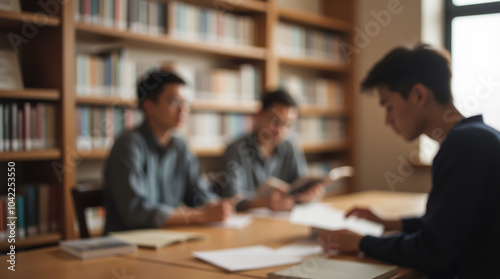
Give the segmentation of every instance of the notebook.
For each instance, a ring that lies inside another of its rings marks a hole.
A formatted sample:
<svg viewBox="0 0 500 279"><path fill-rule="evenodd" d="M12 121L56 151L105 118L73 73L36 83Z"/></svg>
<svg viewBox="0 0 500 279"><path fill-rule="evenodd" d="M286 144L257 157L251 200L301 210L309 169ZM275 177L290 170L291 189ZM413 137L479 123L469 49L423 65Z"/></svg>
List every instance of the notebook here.
<svg viewBox="0 0 500 279"><path fill-rule="evenodd" d="M397 274L398 268L397 266L351 262L349 261L315 258L311 258L302 263L280 271L268 273L268 279L346 279L350 279L354 278L359 279L381 279L390 278Z"/></svg>
<svg viewBox="0 0 500 279"><path fill-rule="evenodd" d="M60 243L60 249L72 255L81 259L85 259L108 256L122 254L130 253L134 253L137 249L136 245L131 244L109 236L107 237L99 237L87 239L78 240L62 241Z"/></svg>
<svg viewBox="0 0 500 279"><path fill-rule="evenodd" d="M175 243L184 242L192 240L203 239L207 236L203 234L181 232L157 229L144 229L142 230L137 230L118 232L113 232L109 234L114 237L123 241L136 244L140 247L160 249L161 248Z"/></svg>

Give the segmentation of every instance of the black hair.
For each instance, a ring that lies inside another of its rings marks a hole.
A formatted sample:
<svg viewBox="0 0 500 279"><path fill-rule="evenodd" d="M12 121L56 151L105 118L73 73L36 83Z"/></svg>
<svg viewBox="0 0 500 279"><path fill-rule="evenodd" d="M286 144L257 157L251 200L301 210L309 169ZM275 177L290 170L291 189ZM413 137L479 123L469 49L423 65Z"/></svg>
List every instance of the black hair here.
<svg viewBox="0 0 500 279"><path fill-rule="evenodd" d="M451 90L451 76L450 61L449 57L425 44L420 44L414 48L398 47L389 52L386 56L376 63L362 82L361 87L363 91L385 85L392 91L398 92L406 100L411 90L416 83L421 83L432 91L438 103L443 104L447 104L453 101Z"/></svg>
<svg viewBox="0 0 500 279"><path fill-rule="evenodd" d="M266 92L263 96L261 101L262 105L262 110L265 110L275 104L281 104L289 107L293 107L297 108L297 104L295 101L288 92L283 89L278 89L278 90Z"/></svg>
<svg viewBox="0 0 500 279"><path fill-rule="evenodd" d="M156 102L159 94L163 91L165 85L172 84L186 85L185 81L175 73L173 72L161 70L156 69L148 72L146 76L138 82L137 87L137 95L140 107L144 101L148 99Z"/></svg>

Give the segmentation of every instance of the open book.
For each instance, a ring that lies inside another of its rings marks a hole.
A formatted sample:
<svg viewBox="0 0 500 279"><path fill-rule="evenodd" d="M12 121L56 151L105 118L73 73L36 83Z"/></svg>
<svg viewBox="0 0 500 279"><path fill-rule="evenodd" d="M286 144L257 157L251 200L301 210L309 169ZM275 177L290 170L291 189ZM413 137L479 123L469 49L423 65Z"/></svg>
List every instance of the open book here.
<svg viewBox="0 0 500 279"><path fill-rule="evenodd" d="M140 247L151 248L159 249L165 246L180 242L184 242L186 241L206 238L206 235L202 234L194 233L190 233L156 229L145 229L143 230L137 230L118 232L113 232L109 234L114 237L123 241L136 244Z"/></svg>
<svg viewBox="0 0 500 279"><path fill-rule="evenodd" d="M376 264L360 263L341 260L335 260L316 258L311 258L300 264L280 271L274 272L268 274L268 279L348 279L352 278L363 279L379 279L390 278L397 274L398 268L399 267L395 266Z"/></svg>
<svg viewBox="0 0 500 279"><path fill-rule="evenodd" d="M289 195L295 195L302 192L319 183L322 183L326 185L346 177L352 177L354 173L354 169L349 166L342 166L330 170L327 176L323 177L302 177L297 179L290 184L280 179L275 177L271 177L267 179L265 183L258 188L256 195L259 197L268 196L270 192L274 189L279 189L283 191L287 189Z"/></svg>

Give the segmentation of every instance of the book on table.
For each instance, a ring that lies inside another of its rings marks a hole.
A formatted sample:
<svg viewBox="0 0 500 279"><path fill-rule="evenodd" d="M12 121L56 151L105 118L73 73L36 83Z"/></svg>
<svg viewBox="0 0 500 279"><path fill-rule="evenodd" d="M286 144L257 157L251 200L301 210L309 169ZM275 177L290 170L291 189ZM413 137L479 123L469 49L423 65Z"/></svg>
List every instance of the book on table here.
<svg viewBox="0 0 500 279"><path fill-rule="evenodd" d="M155 229L143 229L139 230L135 230L119 232L111 232L110 235L118 239L138 245L139 247L159 249L166 246L181 242L206 238L206 235L197 233L183 232L173 231L169 230Z"/></svg>
<svg viewBox="0 0 500 279"><path fill-rule="evenodd" d="M105 237L100 237L85 239L78 240L60 241L60 249L72 255L81 259L85 259L108 256L123 254L134 253L137 249L136 245L125 242L112 237L107 236Z"/></svg>

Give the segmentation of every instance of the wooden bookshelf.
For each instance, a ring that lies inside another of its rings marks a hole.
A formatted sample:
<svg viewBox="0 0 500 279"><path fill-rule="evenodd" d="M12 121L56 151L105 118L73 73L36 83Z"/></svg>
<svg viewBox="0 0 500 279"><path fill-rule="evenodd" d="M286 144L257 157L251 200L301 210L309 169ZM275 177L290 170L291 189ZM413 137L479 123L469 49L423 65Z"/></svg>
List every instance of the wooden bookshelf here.
<svg viewBox="0 0 500 279"><path fill-rule="evenodd" d="M23 90L0 90L0 98L13 99L39 100L44 101L58 101L61 97L59 90L43 89L38 89L28 88Z"/></svg>
<svg viewBox="0 0 500 279"><path fill-rule="evenodd" d="M17 29L27 24L35 24L39 26L50 26L54 27L60 25L60 19L56 17L49 16L45 13L38 14L29 12L18 12L6 11L0 10L0 30L8 30Z"/></svg>
<svg viewBox="0 0 500 279"><path fill-rule="evenodd" d="M279 63L283 65L300 67L315 70L325 71L337 73L350 73L350 64L338 64L331 62L305 58L281 57L279 57Z"/></svg>
<svg viewBox="0 0 500 279"><path fill-rule="evenodd" d="M137 100L131 100L121 99L117 97L76 97L76 103L79 105L87 105L106 106L110 106L131 107L137 107Z"/></svg>
<svg viewBox="0 0 500 279"><path fill-rule="evenodd" d="M60 149L54 149L26 151L4 152L0 153L0 161L29 161L50 160L56 160L60 159L62 154Z"/></svg>
<svg viewBox="0 0 500 279"><path fill-rule="evenodd" d="M171 38L167 35L144 35L140 33L115 29L80 23L75 23L78 36L84 39L97 40L107 40L114 39L122 43L132 46L145 47L149 48L154 47L161 48L162 50L173 49L180 51L185 51L210 54L225 57L244 59L260 60L264 60L266 56L266 51L264 48L252 46L237 46L206 43L202 41L188 41Z"/></svg>
<svg viewBox="0 0 500 279"><path fill-rule="evenodd" d="M12 244L11 244L7 242L0 242L0 250L7 250L10 246L11 245L15 245L16 249L43 245L50 244L54 244L58 242L58 241L62 239L61 234L57 233L47 233L49 234L44 234L36 236L31 237L27 237L23 239L16 238L16 242Z"/></svg>
<svg viewBox="0 0 500 279"><path fill-rule="evenodd" d="M338 143L324 142L325 143L303 144L301 146L305 153L315 153L334 152L344 152L349 150L349 145L345 142Z"/></svg>
<svg viewBox="0 0 500 279"><path fill-rule="evenodd" d="M327 17L322 15L304 12L284 7L278 7L278 14L280 18L294 23L327 29L327 30L347 33L351 31L352 25L345 21Z"/></svg>
<svg viewBox="0 0 500 279"><path fill-rule="evenodd" d="M26 89L17 91L0 90L0 98L11 100L38 100L54 102L58 113L55 129L58 148L36 151L0 152L0 161L23 161L27 164L52 170L49 163L37 161L52 160L72 170L63 172L57 181L49 181L59 189L60 207L59 232L16 241L16 247L27 247L53 243L61 239L72 239L78 237L74 227L75 219L71 190L77 183L79 160L102 160L108 156L109 150L76 150L76 107L80 105L136 107L136 101L97 97L80 97L75 94L76 76L76 57L79 43L98 46L107 45L139 48L145 51L158 51L167 53L195 55L208 60L221 60L221 66L248 63L260 68L262 89L273 90L279 85L281 67L292 67L321 72L321 77L335 79L341 82L345 89L345 109L310 107L299 108L302 116L341 117L346 120L347 139L355 140L354 128L355 102L353 62L341 65L322 60L296 57L284 57L275 50L276 27L280 20L308 27L340 33L353 45L353 33L351 28L354 24L355 1L335 0L323 0L322 15L311 14L279 6L276 0L216 0L179 0L196 5L215 8L213 4L219 4L224 12L248 15L255 20L255 46L237 46L182 40L166 35L151 35L75 22L75 1L66 1L57 15L46 18L40 15L45 13L36 1L21 0L21 6L30 11L16 12L0 11L0 31L17 32L27 23L43 26L39 28L36 36L30 39L30 43L22 46L21 66ZM341 159L347 164L354 164L355 150L347 143L321 143L302 145L303 151L326 158ZM252 114L258 111L260 105L252 101L241 105L196 101L191 104L191 111L208 111L218 113ZM193 152L198 156L213 159L221 155L225 149L221 148L194 148ZM356 185L351 179L349 184Z"/></svg>
<svg viewBox="0 0 500 279"><path fill-rule="evenodd" d="M214 102L206 101L208 102L200 101L196 101L189 106L192 111L209 111L224 112L235 113L250 114L258 112L260 107L260 103L256 101L247 102L243 103L228 103Z"/></svg>

